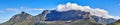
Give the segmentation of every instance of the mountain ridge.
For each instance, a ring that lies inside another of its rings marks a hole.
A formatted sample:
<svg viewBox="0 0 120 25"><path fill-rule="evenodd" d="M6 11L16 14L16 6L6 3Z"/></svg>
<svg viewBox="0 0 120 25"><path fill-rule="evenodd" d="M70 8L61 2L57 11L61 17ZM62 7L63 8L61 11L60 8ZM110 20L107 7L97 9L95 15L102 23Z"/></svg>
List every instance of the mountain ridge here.
<svg viewBox="0 0 120 25"><path fill-rule="evenodd" d="M33 16L29 14L28 13L22 12L19 14L14 15L10 20L2 24L5 25L6 23L8 23L8 25L18 25L19 24L19 25L40 25L43 24L43 25L46 24L47 25L50 24L49 22L50 22L56 25L56 24L59 24L61 21L63 24L64 25L65 22L62 21L66 21L66 22L69 21L68 23L73 25L74 24L78 23L78 25L80 24L80 25L87 24L87 25L91 24L91 25L95 24L95 25L105 25L106 23L104 23L105 21L98 19L95 20L93 17L97 17L97 16L92 16L92 15L90 15L90 12L84 12L84 11L80 11L80 10L69 10L69 11L65 11L65 12L59 12L55 10L44 10L43 13L39 14L35 16ZM79 22L84 22L84 23L81 23L81 24ZM52 21L56 21L56 22L52 22ZM90 22L90 23L87 23L87 22ZM24 24L24 23L27 23L27 24ZM54 18L56 18L55 20ZM100 21L102 22L100 23ZM91 24L92 22L93 24ZM70 16L72 16L70 17ZM70 21L70 20L72 20ZM97 20L99 20L97 21ZM75 21L77 21L75 22ZM85 21L87 21L85 22ZM43 23L45 23L43 24ZM55 24L55 23L57 23ZM57 17L57 18L56 17ZM99 18L99 17L98 18ZM48 21L48 22L47 22ZM70 22L71 22L71 23Z"/></svg>

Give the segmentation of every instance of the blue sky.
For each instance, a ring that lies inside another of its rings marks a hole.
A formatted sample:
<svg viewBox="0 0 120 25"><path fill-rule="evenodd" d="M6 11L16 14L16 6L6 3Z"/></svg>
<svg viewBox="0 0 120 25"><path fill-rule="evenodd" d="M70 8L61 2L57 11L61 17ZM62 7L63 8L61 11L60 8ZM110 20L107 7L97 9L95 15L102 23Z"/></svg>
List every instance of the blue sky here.
<svg viewBox="0 0 120 25"><path fill-rule="evenodd" d="M44 9L49 9L47 10L55 8L60 4L65 4L69 2L72 3L77 3L79 5L85 6L89 6L93 8L100 8L105 10L109 12L110 15L116 16L120 16L120 0L0 0L0 22L1 24L1 20L3 22L10 19L13 15L20 13L22 11L24 11L32 15L40 14ZM33 8L38 9L40 10L32 10ZM27 9L30 9L30 11L27 11Z"/></svg>

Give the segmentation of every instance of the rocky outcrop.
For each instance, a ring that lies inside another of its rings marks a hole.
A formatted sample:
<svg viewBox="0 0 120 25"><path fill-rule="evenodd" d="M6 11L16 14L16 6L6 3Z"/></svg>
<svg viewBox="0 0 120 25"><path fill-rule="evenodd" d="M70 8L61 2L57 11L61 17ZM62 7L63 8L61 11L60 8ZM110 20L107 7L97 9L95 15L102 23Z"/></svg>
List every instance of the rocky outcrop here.
<svg viewBox="0 0 120 25"><path fill-rule="evenodd" d="M21 14L17 14L12 17L9 21L17 22L26 21L24 20L28 21L32 20L32 15L29 14L24 12L19 13Z"/></svg>

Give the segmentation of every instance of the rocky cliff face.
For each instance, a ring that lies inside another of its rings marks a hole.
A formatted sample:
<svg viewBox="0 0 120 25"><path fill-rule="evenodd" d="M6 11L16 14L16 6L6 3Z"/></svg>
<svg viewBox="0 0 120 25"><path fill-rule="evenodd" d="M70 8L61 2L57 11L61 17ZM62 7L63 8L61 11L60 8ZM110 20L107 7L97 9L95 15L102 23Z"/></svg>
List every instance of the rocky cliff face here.
<svg viewBox="0 0 120 25"><path fill-rule="evenodd" d="M63 21L74 20L82 19L85 18L83 19L87 18L85 19L89 18L89 14L90 16L89 12L87 12L76 10L72 10L63 12L59 12L55 10L51 11L50 10L50 14L49 12L46 17L46 21L52 21L63 20Z"/></svg>
<svg viewBox="0 0 120 25"><path fill-rule="evenodd" d="M35 22L44 21L47 19L45 18L49 11L47 10L45 10L45 12L44 10L42 14L39 14L35 16L33 16L33 19Z"/></svg>

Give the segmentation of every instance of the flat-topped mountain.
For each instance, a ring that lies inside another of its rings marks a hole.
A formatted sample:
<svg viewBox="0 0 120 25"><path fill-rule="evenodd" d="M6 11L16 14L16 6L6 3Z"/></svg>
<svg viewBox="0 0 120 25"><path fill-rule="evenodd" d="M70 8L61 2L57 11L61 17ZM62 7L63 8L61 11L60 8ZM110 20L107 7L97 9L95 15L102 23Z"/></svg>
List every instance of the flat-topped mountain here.
<svg viewBox="0 0 120 25"><path fill-rule="evenodd" d="M55 10L44 10L43 13L39 14L35 16L33 16L25 12L22 12L19 14L14 15L10 20L4 23L2 25L40 25L43 24L44 25L43 23L45 23L45 25L48 25L52 23L54 25L54 24L56 25L56 24L58 24L62 22L63 24L62 25L66 25L64 23L67 23L68 22L70 24L73 25L77 23L78 25L80 24L80 25L87 24L87 25L94 25L95 24L95 25L105 25L106 24L106 21L112 20L112 19L105 19L105 18L101 18L102 17L95 16L90 14L90 12L81 11L81 10L69 10L69 11L60 12ZM84 22L84 23L81 23ZM48 21L50 21L48 22ZM50 23L50 22L52 22ZM113 19L114 20L114 19ZM88 23L89 22L89 23Z"/></svg>

